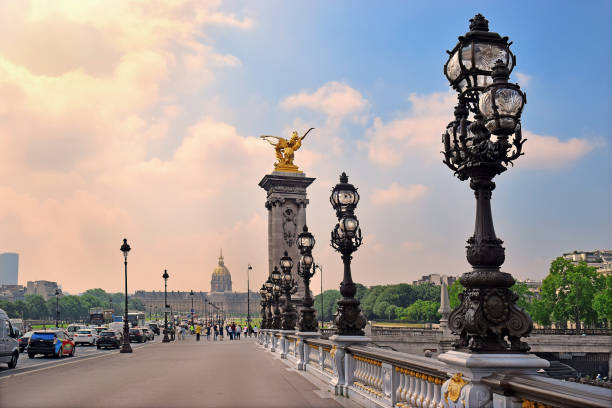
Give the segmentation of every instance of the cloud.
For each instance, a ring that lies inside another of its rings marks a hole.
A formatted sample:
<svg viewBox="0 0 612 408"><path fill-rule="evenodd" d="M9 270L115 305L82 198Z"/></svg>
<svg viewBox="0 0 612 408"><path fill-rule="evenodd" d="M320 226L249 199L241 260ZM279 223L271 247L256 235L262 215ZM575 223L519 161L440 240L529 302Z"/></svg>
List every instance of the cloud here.
<svg viewBox="0 0 612 408"><path fill-rule="evenodd" d="M378 206L391 205L403 203L404 204L413 202L423 197L427 193L428 189L425 185L420 184L416 184L404 187L394 182L388 188L375 190L372 195L372 203Z"/></svg>
<svg viewBox="0 0 612 408"><path fill-rule="evenodd" d="M528 131L523 131L523 137L529 140L524 144L523 149L525 155L516 162L529 168L546 169L555 169L562 168L590 153L594 149L604 144L604 141L573 138L565 141L553 136L539 135Z"/></svg>
<svg viewBox="0 0 612 408"><path fill-rule="evenodd" d="M423 243L420 241L404 241L402 244L403 249L409 252L416 252L421 251L424 247Z"/></svg>
<svg viewBox="0 0 612 408"><path fill-rule="evenodd" d="M326 114L329 122L335 126L339 126L342 121L346 118L358 123L363 123L367 118L366 113L369 107L369 102L363 97L361 93L342 82L333 81L325 84L314 92L303 91L297 94L291 95L286 98L281 102L280 106L287 110L291 110L303 108Z"/></svg>
<svg viewBox="0 0 612 408"><path fill-rule="evenodd" d="M392 167L400 164L408 154L424 155L429 158L440 158L440 136L447 124L452 118L452 108L456 101L455 95L450 92L424 95L411 94L408 98L411 104L411 108L409 114L386 123L379 117L375 118L373 126L366 130L366 141L359 144L360 148L367 149L369 160L379 165Z"/></svg>
<svg viewBox="0 0 612 408"><path fill-rule="evenodd" d="M528 87L530 82L533 78L532 76L519 72L514 72L513 75L515 75L519 84L522 88L526 88Z"/></svg>

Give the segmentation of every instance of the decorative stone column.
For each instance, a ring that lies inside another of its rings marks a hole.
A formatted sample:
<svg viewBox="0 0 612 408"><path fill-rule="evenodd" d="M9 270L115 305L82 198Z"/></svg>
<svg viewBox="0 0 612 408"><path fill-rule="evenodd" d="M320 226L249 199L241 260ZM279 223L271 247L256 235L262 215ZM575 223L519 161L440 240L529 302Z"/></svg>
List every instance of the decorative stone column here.
<svg viewBox="0 0 612 408"><path fill-rule="evenodd" d="M303 173L275 171L270 174L264 176L258 185L267 192L266 207L268 211L268 241L269 275L286 251L292 259L299 259L299 253L296 243L296 238L306 224L306 209L308 202L306 189L316 178L306 177ZM291 272L299 287L293 298L297 304L303 298L304 286L295 269Z"/></svg>
<svg viewBox="0 0 612 408"><path fill-rule="evenodd" d="M450 306L447 284L447 277L443 275L441 285L441 298L440 307L438 311L441 315L440 322L440 330L446 335L450 335L450 330L448 326L448 319L451 311Z"/></svg>

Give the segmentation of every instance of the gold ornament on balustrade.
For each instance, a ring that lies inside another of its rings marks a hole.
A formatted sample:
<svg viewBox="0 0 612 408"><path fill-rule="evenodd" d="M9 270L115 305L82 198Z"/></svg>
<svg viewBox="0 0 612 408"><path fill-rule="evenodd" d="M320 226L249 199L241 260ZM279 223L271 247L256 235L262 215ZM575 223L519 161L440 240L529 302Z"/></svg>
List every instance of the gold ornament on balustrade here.
<svg viewBox="0 0 612 408"><path fill-rule="evenodd" d="M304 139L309 132L315 128L310 128L301 138L296 131L292 131L292 136L288 139L270 135L263 135L259 137L264 139L274 147L276 155L277 161L274 165L275 171L298 173L302 173L297 166L293 163L294 159L294 154L301 146ZM274 141L276 139L276 144Z"/></svg>
<svg viewBox="0 0 612 408"><path fill-rule="evenodd" d="M461 393L463 387L469 383L463 379L461 373L456 373L450 380L447 390L444 394L445 401L448 405L448 398L450 398L453 402L457 402Z"/></svg>

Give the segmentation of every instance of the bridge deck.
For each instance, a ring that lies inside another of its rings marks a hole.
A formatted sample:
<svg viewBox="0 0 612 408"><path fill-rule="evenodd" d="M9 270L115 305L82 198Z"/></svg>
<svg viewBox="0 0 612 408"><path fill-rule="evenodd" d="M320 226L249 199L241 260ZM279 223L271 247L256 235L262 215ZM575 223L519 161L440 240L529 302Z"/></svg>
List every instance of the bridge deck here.
<svg viewBox="0 0 612 408"><path fill-rule="evenodd" d="M295 371L280 363L277 356L257 346L254 339L217 342L203 340L198 343L191 337L184 341L165 344L158 341L137 349L131 354L112 353L86 360L65 358L61 363L32 371L16 370L13 375L0 377L0 407L115 407L146 408L165 407L316 407L341 407L327 390L320 389Z"/></svg>

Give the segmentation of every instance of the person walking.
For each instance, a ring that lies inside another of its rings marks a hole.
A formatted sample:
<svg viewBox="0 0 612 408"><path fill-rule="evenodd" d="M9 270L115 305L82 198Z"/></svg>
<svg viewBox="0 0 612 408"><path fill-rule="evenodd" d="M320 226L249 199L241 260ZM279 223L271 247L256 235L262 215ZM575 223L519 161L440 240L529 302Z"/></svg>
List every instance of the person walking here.
<svg viewBox="0 0 612 408"><path fill-rule="evenodd" d="M218 327L215 323L214 328L214 341L217 341L218 335Z"/></svg>
<svg viewBox="0 0 612 408"><path fill-rule="evenodd" d="M242 329L240 325L241 324L237 324L236 326L235 324L235 338L238 340L240 340L240 336L241 336Z"/></svg>
<svg viewBox="0 0 612 408"><path fill-rule="evenodd" d="M196 337L196 341L200 341L201 330L202 328L200 324L197 324L195 328Z"/></svg>
<svg viewBox="0 0 612 408"><path fill-rule="evenodd" d="M229 339L231 342L234 338L233 332L232 330L232 326L230 325L227 326L227 331Z"/></svg>
<svg viewBox="0 0 612 408"><path fill-rule="evenodd" d="M177 326L176 328L177 332L177 337L176 335L177 341L179 341L183 340L182 335L182 328L181 326Z"/></svg>
<svg viewBox="0 0 612 408"><path fill-rule="evenodd" d="M206 330L206 336L208 341L210 341L211 328L210 325L207 325Z"/></svg>

